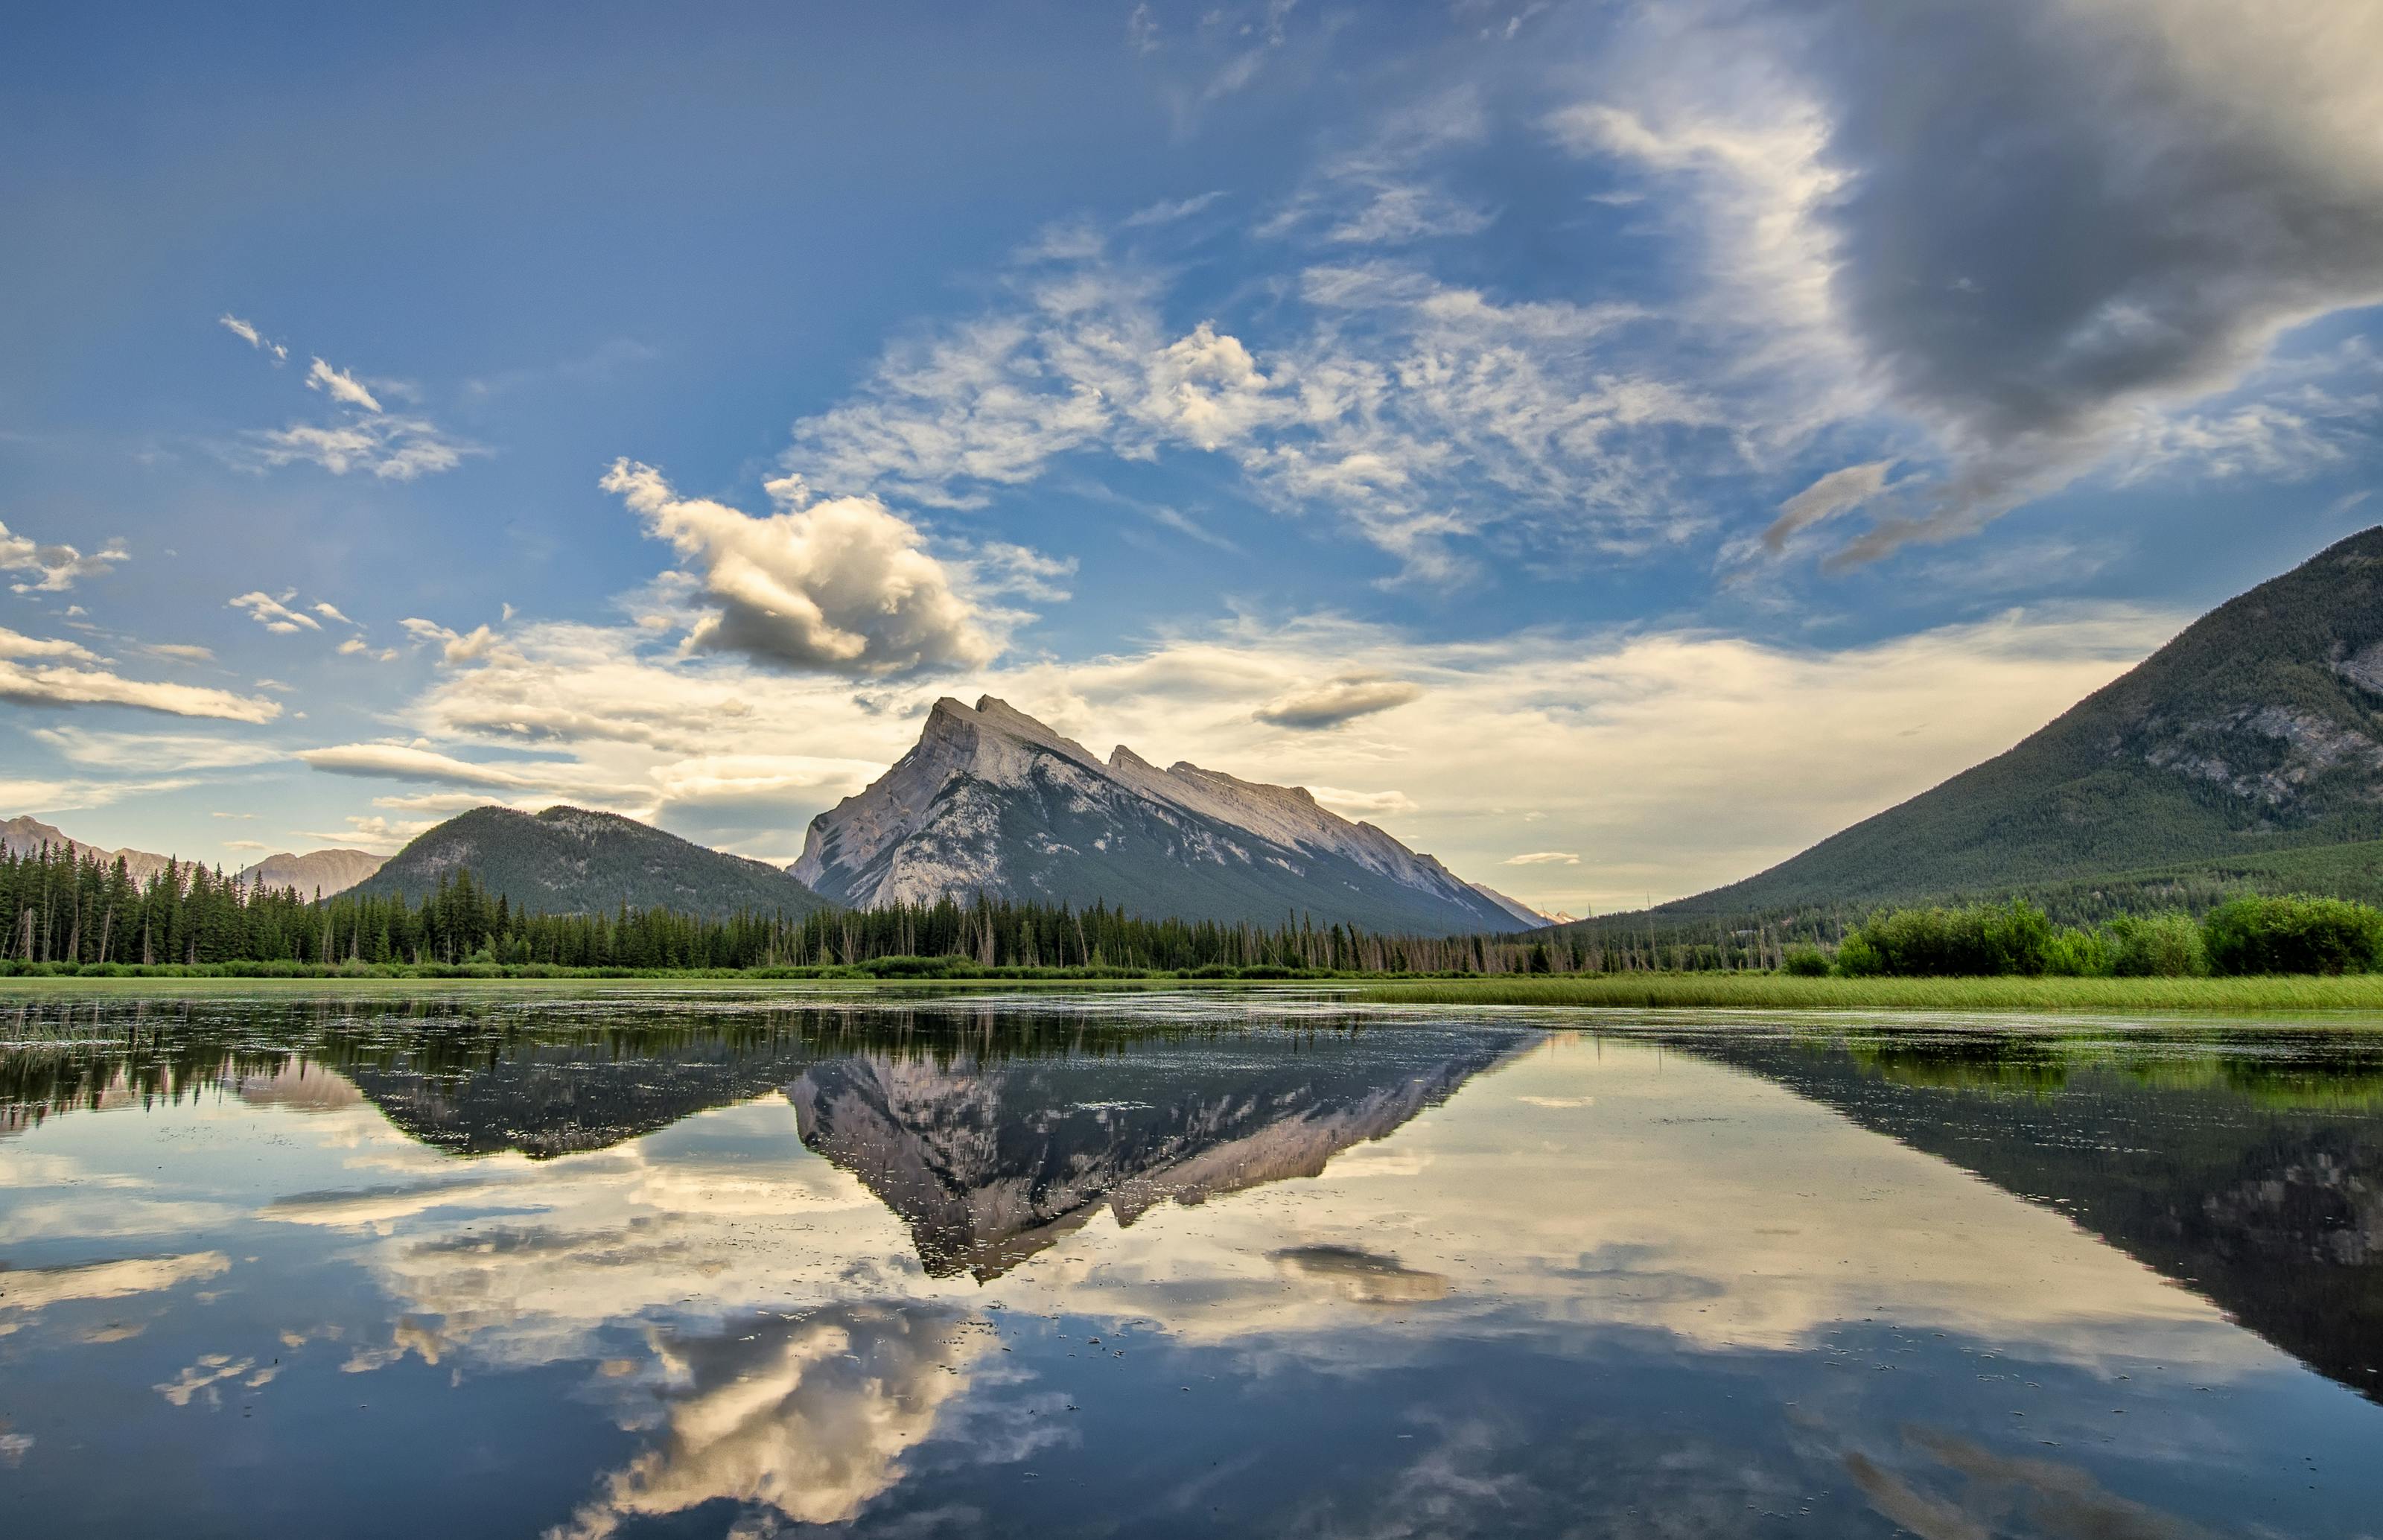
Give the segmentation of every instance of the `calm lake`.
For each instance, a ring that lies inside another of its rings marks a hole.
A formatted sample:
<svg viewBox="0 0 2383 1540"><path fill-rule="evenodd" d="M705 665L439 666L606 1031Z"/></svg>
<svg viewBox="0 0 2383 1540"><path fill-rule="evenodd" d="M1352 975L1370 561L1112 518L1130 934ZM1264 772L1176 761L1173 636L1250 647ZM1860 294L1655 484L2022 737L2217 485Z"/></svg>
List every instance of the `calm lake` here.
<svg viewBox="0 0 2383 1540"><path fill-rule="evenodd" d="M1350 1009L1315 997L1093 996L833 1003L661 992L43 1002L0 1009L0 1523L9 1534L506 1536L1129 1534L2080 1537L2375 1536L2383 1517L2383 1035L2297 1026Z"/></svg>

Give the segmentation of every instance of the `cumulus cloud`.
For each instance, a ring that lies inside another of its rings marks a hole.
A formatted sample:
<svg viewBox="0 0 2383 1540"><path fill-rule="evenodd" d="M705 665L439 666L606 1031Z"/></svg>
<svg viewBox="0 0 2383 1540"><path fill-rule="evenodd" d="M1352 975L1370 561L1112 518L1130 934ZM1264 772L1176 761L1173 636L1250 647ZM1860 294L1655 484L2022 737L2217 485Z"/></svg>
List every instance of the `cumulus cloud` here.
<svg viewBox="0 0 2383 1540"><path fill-rule="evenodd" d="M2383 13L2362 6L2280 11L2252 0L2129 0L2092 6L2054 0L1976 7L1938 0L1882 25L1858 7L1791 6L1768 22L1722 6L1660 13L1610 53L1604 86L1557 118L1556 131L1581 151L1630 164L1687 191L1704 216L1719 304L1767 303L1771 319L1835 378L1799 371L1814 400L1906 418L1928 431L1942 463L1874 501L1871 528L1838 548L1837 565L1877 559L1911 541L1952 538L2106 462L2145 412L2168 414L2235 385L2302 321L2383 299L2383 88L2365 62L2383 48Z"/></svg>
<svg viewBox="0 0 2383 1540"><path fill-rule="evenodd" d="M318 355L314 358L304 382L309 388L323 391L335 400L358 407L369 413L379 413L383 410L380 403L368 389L352 376L330 365Z"/></svg>
<svg viewBox="0 0 2383 1540"><path fill-rule="evenodd" d="M168 683L130 680L114 672L86 648L67 640L34 638L0 627L0 698L22 705L67 707L115 705L174 715L263 723L280 714L279 703L216 689Z"/></svg>
<svg viewBox="0 0 2383 1540"><path fill-rule="evenodd" d="M785 506L772 515L753 515L710 499L680 498L654 468L623 459L602 479L604 489L621 495L655 537L668 540L698 585L706 609L686 634L692 650L728 652L783 668L867 677L983 664L1000 647L983 616L956 587L952 573L925 549L920 531L871 498L845 497ZM804 495L798 486L778 483L789 499Z"/></svg>
<svg viewBox="0 0 2383 1540"><path fill-rule="evenodd" d="M1359 718L1384 711L1414 700L1423 693L1420 686L1400 680L1344 677L1278 698L1263 706L1254 714L1259 721L1308 732L1335 726Z"/></svg>
<svg viewBox="0 0 2383 1540"><path fill-rule="evenodd" d="M41 543L11 532L5 524L0 524L0 570L28 575L10 585L18 594L67 591L79 579L102 575L130 557L121 541L113 541L87 555L74 546L59 543Z"/></svg>

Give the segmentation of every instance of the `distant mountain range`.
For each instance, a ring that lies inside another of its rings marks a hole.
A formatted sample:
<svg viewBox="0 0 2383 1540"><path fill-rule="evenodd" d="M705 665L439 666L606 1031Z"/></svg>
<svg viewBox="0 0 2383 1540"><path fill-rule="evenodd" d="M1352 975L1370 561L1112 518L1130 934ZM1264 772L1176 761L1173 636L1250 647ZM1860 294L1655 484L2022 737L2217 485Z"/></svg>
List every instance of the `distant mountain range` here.
<svg viewBox="0 0 2383 1540"><path fill-rule="evenodd" d="M1269 923L1298 913L1380 931L1434 933L1521 930L1545 922L1545 916L1457 876L1371 824L1349 821L1320 807L1306 790L1258 784L1182 762L1162 770L1120 745L1105 760L1003 701L985 696L972 708L946 696L933 705L919 743L870 787L813 819L793 873L831 902L858 906L985 894L1083 905L1098 899L1145 916Z"/></svg>
<svg viewBox="0 0 2383 1540"><path fill-rule="evenodd" d="M327 896L349 888L374 873L384 858L353 849L323 849L298 855L280 853L236 871L237 880L246 884L278 889L294 887L304 896ZM121 858L133 883L142 885L164 869L169 856L126 847L113 851L86 841L74 840L59 829L27 816L0 821L0 849L13 856L36 851L45 844L55 848L68 844L97 855L107 864Z"/></svg>
<svg viewBox="0 0 2383 1540"><path fill-rule="evenodd" d="M238 880L249 885L276 889L295 889L302 896L328 896L350 890L374 875L384 864L387 857L354 849L328 848L300 854L278 853L241 870Z"/></svg>
<svg viewBox="0 0 2383 1540"><path fill-rule="evenodd" d="M2140 665L2012 748L1754 877L1656 908L1654 915L1679 918L1755 915L1821 906L1859 907L2086 885L2102 891L2162 891L2187 881L2377 894L2383 882L2383 527L2357 535L2211 611Z"/></svg>
<svg viewBox="0 0 2383 1540"><path fill-rule="evenodd" d="M133 883L143 883L165 869L168 856L128 848L111 850L90 842L72 839L57 828L25 815L0 822L0 848L12 856L34 853L45 844L54 849L71 844L80 850L96 854L106 864L122 858Z"/></svg>
<svg viewBox="0 0 2383 1540"><path fill-rule="evenodd" d="M706 848L625 817L565 807L553 807L535 815L500 807L485 807L458 815L415 838L355 890L365 895L401 894L413 901L436 891L441 881L468 869L475 881L532 910L551 913L609 912L625 904L634 908L661 907L717 917L741 911L799 917L823 906L819 896L777 867Z"/></svg>

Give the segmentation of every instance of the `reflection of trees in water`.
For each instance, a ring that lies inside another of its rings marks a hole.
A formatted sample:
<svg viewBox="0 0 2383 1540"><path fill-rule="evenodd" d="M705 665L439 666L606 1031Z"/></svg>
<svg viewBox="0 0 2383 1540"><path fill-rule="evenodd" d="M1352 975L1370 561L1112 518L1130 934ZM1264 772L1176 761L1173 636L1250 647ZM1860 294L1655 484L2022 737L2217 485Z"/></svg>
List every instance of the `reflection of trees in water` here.
<svg viewBox="0 0 2383 1540"><path fill-rule="evenodd" d="M515 1148L537 1156L610 1145L700 1110L760 1094L799 1076L806 1065L836 1053L869 1053L926 1063L999 1063L1016 1057L1103 1058L1157 1042L1216 1041L1257 1019L1147 1020L1127 1003L1110 1018L1080 1009L1045 1014L1012 1004L932 1003L869 1004L770 1000L664 1001L632 996L562 1002L514 997L275 1000L141 999L30 1002L0 1016L0 1136L68 1111L178 1103L195 1096L246 1095L296 1066L331 1070L357 1085L409 1134L458 1153ZM1320 1032L1352 1030L1354 1016L1306 1013L1298 1025Z"/></svg>
<svg viewBox="0 0 2383 1540"><path fill-rule="evenodd" d="M2383 1082L2373 1049L2335 1036L2269 1034L2248 1051L2164 1051L2138 1045L2013 1040L2008 1066L1995 1064L1992 1043L1834 1044L1782 1041L1700 1039L1681 1047L1758 1073L1903 1143L1951 1162L2022 1198L2052 1203L2081 1227L2199 1293L2269 1342L2372 1399L2383 1394Z"/></svg>

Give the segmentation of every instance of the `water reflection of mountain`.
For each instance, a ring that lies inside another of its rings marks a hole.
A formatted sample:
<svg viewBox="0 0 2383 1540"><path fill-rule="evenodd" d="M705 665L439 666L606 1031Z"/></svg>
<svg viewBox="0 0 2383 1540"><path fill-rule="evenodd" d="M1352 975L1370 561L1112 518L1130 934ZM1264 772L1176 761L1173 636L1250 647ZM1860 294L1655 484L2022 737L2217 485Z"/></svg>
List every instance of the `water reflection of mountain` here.
<svg viewBox="0 0 2383 1540"><path fill-rule="evenodd" d="M1766 1041L1720 1045L1700 1040L1693 1051L1756 1072L1897 1140L1951 1162L2019 1196L2054 1203L2082 1227L2208 1299L2262 1337L2364 1397L2383 1397L2383 1114L2338 1097L2290 1095L2289 1083L2341 1086L2336 1075L2279 1075L2270 1063L2158 1060L2132 1066L2064 1064L2057 1047L2013 1042L2005 1056L1973 1043L1861 1052Z"/></svg>
<svg viewBox="0 0 2383 1540"><path fill-rule="evenodd" d="M805 1143L861 1180L908 1224L929 1275L994 1278L1106 1208L1126 1226L1166 1200L1187 1204L1275 1180L1317 1175L1339 1151L1387 1135L1513 1051L1523 1033L1484 1029L1463 1032L1389 1032L1319 1042L1284 1036L1211 1046L1164 1046L1094 1063L1066 1060L935 1063L868 1053L821 1062L786 1088Z"/></svg>

